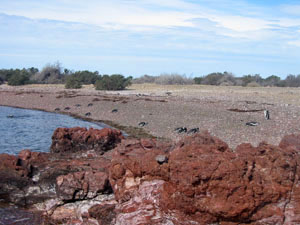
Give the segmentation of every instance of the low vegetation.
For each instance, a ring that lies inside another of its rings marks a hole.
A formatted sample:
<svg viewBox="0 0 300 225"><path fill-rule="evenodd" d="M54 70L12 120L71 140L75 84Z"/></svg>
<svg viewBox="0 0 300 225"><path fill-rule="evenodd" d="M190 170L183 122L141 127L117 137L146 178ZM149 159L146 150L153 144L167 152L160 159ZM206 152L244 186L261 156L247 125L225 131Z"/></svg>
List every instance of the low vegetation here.
<svg viewBox="0 0 300 225"><path fill-rule="evenodd" d="M300 87L300 74L296 76L297 75L289 75L283 80L278 76L272 75L264 79L259 74L251 75L251 74L240 77L236 77L231 73L225 72L221 73L217 72L215 73L211 73L207 75L203 76L195 77L193 79L187 78L183 75L177 75L175 76L172 74L156 76L144 75L138 78L133 79L132 83L138 84L145 83L168 84L198 84L205 85L228 86L237 86L252 87L269 86L274 87L272 86L283 87Z"/></svg>
<svg viewBox="0 0 300 225"><path fill-rule="evenodd" d="M98 71L92 72L87 70L81 71L73 71L65 68L63 69L60 63L57 62L53 64L48 64L40 71L36 68L32 67L27 69L0 69L0 85L6 83L9 85L44 84L65 84L65 88L70 89L76 89L80 88L84 85L93 84L96 90L122 90L129 86L132 83L136 84L151 83L163 85L181 85L198 84L205 85L228 86L260 87L270 86L283 87L300 87L300 75L289 74L285 79L281 79L279 76L273 75L263 79L259 74L250 74L237 77L228 72L216 72L205 75L192 78L176 73L163 73L158 76L144 75L138 78L127 77L127 78L120 74L106 75L100 75Z"/></svg>

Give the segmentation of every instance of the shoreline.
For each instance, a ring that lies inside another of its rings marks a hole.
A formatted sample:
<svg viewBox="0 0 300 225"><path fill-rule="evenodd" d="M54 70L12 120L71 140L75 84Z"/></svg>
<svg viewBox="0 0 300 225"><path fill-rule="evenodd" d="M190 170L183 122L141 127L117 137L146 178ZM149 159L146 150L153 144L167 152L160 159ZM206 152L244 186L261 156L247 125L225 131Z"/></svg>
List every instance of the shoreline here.
<svg viewBox="0 0 300 225"><path fill-rule="evenodd" d="M121 131L122 133L124 132L125 137L134 138L150 138L163 139L165 138L155 137L153 136L144 131L143 129L134 127L127 126L123 126L112 121L96 120L67 112L56 112L49 110L40 109L36 108L27 108L15 106L5 105L0 104L0 106L7 107L22 109L33 110L51 113L53 113L65 115L81 120L90 122L98 125L103 127L104 128L108 128L117 129Z"/></svg>
<svg viewBox="0 0 300 225"><path fill-rule="evenodd" d="M276 146L284 136L294 133L300 133L300 88L283 88L271 87L253 88L189 85L164 85L141 84L131 86L125 91L96 91L90 86L85 86L81 89L66 89L61 85L30 85L15 87L0 84L0 105L27 109L40 110L48 112L55 112L55 108L60 108L60 113L88 121L103 123L126 132L129 136L140 138L146 137L177 141L188 134L178 134L173 130L178 127L186 127L190 129L198 127L200 132L207 131L212 135L217 137L229 144L232 149L242 143L250 143L255 146L264 141ZM269 109L271 120L266 120L263 115L263 109ZM251 121L255 121L260 124L254 128L244 125ZM149 123L142 128L137 125L141 122ZM118 113L112 113L112 109L118 109ZM84 115L88 112L92 114L88 117ZM80 103L81 107L74 107ZM171 95L165 94L171 91ZM65 111L65 107L71 108Z"/></svg>

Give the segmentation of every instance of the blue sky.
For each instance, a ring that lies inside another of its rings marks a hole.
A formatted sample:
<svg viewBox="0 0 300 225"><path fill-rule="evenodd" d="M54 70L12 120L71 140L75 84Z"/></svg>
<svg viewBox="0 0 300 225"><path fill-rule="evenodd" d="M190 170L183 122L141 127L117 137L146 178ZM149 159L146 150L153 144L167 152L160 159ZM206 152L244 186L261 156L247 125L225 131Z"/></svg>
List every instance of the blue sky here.
<svg viewBox="0 0 300 225"><path fill-rule="evenodd" d="M33 66L41 68L48 63L61 62L63 67L75 70L96 70L103 74L121 73L127 76L131 75L135 77L145 74L156 75L175 72L189 76L199 76L214 72L220 72L227 71L239 76L247 74L260 74L264 77L274 74L284 78L289 74L300 74L300 1L262 0L129 0L50 0L0 0L0 68L20 68Z"/></svg>

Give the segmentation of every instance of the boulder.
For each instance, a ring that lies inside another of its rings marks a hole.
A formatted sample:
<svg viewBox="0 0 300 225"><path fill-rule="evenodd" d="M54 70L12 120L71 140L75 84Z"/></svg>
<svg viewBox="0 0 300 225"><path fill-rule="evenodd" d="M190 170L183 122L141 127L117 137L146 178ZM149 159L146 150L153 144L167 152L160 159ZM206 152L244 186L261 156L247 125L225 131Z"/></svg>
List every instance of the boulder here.
<svg viewBox="0 0 300 225"><path fill-rule="evenodd" d="M121 131L113 129L108 128L100 129L102 130L91 128L88 129L79 127L73 128L57 128L54 132L52 138L51 153L69 153L76 152L80 151L93 150L97 152L103 153L106 151L113 149L116 145L118 143L124 138Z"/></svg>
<svg viewBox="0 0 300 225"><path fill-rule="evenodd" d="M56 178L56 187L57 195L64 201L71 201L87 199L91 199L95 197L100 193L112 193L111 188L108 179L108 174L104 172L87 171L80 172L70 173L66 175L62 175Z"/></svg>

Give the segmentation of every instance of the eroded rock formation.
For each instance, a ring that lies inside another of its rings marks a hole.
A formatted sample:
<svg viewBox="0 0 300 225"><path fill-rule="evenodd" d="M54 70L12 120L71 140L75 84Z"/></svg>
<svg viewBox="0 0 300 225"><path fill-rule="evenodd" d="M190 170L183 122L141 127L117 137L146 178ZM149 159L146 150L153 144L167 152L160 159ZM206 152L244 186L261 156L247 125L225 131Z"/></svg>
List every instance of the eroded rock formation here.
<svg viewBox="0 0 300 225"><path fill-rule="evenodd" d="M300 224L300 196L299 165L300 135L291 135L284 138L278 147L264 143L256 147L246 144L241 144L234 150L230 149L226 143L206 133L186 137L177 143L168 143L150 139L123 139L119 132L111 130L101 131L72 128L57 130L53 136L52 153L35 153L24 149L18 156L0 155L0 197L6 201L42 210L51 223L80 224L175 224L218 224L222 225L245 224Z"/></svg>
<svg viewBox="0 0 300 225"><path fill-rule="evenodd" d="M84 150L93 150L102 153L115 147L116 144L120 142L123 137L121 131L109 128L105 128L100 130L92 128L88 129L79 127L73 128L59 128L55 130L52 138L51 153L65 153L76 152Z"/></svg>

